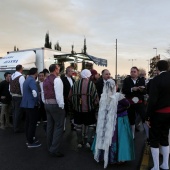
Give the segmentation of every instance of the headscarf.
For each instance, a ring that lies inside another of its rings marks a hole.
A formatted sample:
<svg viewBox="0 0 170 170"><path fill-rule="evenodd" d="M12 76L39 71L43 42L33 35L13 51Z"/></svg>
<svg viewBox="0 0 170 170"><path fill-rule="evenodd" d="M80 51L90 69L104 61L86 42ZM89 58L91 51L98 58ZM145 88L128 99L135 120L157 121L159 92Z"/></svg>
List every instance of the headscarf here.
<svg viewBox="0 0 170 170"><path fill-rule="evenodd" d="M91 72L87 69L83 69L85 70L82 70L81 74L80 72L81 78L89 78L91 76Z"/></svg>
<svg viewBox="0 0 170 170"><path fill-rule="evenodd" d="M96 76L94 75L98 74L96 70L92 69L91 72L92 76Z"/></svg>
<svg viewBox="0 0 170 170"><path fill-rule="evenodd" d="M103 90L103 92L101 96L99 107L98 118L96 132L96 142L94 158L98 163L99 161L100 151L103 150L104 150L104 168L106 168L108 164L109 150L110 145L111 147L113 134L114 133L116 124L117 116L117 108L118 102L120 99L119 95L120 94L116 93L116 88L115 81L112 79L108 79L104 85Z"/></svg>

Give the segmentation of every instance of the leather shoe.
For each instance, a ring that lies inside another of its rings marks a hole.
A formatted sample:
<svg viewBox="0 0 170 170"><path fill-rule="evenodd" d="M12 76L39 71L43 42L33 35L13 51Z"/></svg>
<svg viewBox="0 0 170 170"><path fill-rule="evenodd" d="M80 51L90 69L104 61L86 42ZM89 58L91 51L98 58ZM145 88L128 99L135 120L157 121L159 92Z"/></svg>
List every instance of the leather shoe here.
<svg viewBox="0 0 170 170"><path fill-rule="evenodd" d="M59 152L55 153L50 153L50 156L55 157L64 157L64 154L63 154Z"/></svg>

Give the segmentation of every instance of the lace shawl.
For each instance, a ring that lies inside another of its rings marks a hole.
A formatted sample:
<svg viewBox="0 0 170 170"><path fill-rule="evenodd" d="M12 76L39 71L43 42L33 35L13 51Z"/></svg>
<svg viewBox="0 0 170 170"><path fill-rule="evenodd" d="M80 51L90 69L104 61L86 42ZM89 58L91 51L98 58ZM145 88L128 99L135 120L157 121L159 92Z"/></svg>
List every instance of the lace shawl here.
<svg viewBox="0 0 170 170"><path fill-rule="evenodd" d="M96 144L95 148L94 159L98 162L99 162L100 150L104 150L104 168L106 168L108 164L109 151L109 147L111 146L113 134L115 129L117 116L117 109L118 101L124 98L124 97L122 94L118 93L116 93L116 89L115 82L111 79L109 79L105 84L103 90L103 92L101 96L99 107L98 117L96 133Z"/></svg>

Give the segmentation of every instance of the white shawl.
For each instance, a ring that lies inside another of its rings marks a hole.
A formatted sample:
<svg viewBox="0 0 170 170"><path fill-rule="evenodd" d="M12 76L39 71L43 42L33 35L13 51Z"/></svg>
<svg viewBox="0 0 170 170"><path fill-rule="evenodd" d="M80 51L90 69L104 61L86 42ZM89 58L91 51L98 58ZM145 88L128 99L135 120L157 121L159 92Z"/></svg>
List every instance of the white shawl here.
<svg viewBox="0 0 170 170"><path fill-rule="evenodd" d="M117 116L117 109L118 101L124 98L124 97L122 94L118 93L116 93L116 88L115 81L111 79L109 79L105 84L103 90L103 92L101 96L99 107L98 117L96 133L96 141L94 159L98 162L99 162L100 150L104 150L104 168L106 168L108 164L109 148L111 145L112 141L113 133L115 129Z"/></svg>

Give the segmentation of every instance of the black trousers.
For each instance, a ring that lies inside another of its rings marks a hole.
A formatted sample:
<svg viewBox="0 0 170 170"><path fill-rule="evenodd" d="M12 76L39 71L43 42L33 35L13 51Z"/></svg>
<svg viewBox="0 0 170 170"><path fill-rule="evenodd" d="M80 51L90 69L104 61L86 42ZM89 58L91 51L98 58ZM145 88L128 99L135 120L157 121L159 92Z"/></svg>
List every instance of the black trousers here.
<svg viewBox="0 0 170 170"><path fill-rule="evenodd" d="M89 112L79 112L75 111L74 114L74 123L78 125L84 124L85 125L91 125L96 124L96 119L95 112L96 114L95 110L93 110Z"/></svg>
<svg viewBox="0 0 170 170"><path fill-rule="evenodd" d="M128 112L129 122L130 120L130 125L135 125L136 115L139 114L142 120L142 122L145 122L146 113L145 109L145 105L142 103L138 103L136 104L131 104L127 111Z"/></svg>
<svg viewBox="0 0 170 170"><path fill-rule="evenodd" d="M150 121L151 125L151 128L149 130L150 146L154 148L158 148L159 146L159 144L163 146L167 146L169 145L168 138L170 126L170 113L156 113L155 111L154 116L152 116Z"/></svg>
<svg viewBox="0 0 170 170"><path fill-rule="evenodd" d="M38 110L38 120L36 121L41 121L42 120L43 121L47 121L47 117L45 107L43 102L41 100L40 103L40 108Z"/></svg>
<svg viewBox="0 0 170 170"><path fill-rule="evenodd" d="M36 126L37 122L38 108L36 107L34 108L25 108L26 116L26 121L25 128L26 136L28 143L32 144L33 142L33 137L35 137Z"/></svg>
<svg viewBox="0 0 170 170"><path fill-rule="evenodd" d="M17 132L23 129L22 122L23 114L23 110L20 106L22 99L22 97L13 96L12 99L13 115L13 122L14 132Z"/></svg>

